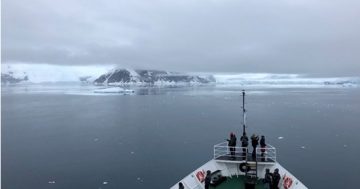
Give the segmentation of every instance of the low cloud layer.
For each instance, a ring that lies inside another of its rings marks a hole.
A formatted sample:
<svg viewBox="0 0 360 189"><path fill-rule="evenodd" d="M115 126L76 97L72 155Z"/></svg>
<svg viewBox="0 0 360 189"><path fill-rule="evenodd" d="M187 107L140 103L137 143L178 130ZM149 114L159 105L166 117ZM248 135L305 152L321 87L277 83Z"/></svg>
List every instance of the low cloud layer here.
<svg viewBox="0 0 360 189"><path fill-rule="evenodd" d="M181 71L210 72L265 72L319 74L324 75L360 75L360 23L358 19L360 15L360 1L354 0L343 1L339 0L251 0L235 1L227 0L171 1L159 0L125 1L111 0L107 1L67 0L48 1L44 0L21 1L17 0L3 0L2 5L2 63L40 63L66 65L89 65L104 64L136 68L149 68Z"/></svg>

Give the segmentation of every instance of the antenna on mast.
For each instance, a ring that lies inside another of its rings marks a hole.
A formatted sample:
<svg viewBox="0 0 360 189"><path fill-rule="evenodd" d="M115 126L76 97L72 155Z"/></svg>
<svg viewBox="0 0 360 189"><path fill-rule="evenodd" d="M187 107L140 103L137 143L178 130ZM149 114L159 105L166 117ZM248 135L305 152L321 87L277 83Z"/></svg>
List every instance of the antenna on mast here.
<svg viewBox="0 0 360 189"><path fill-rule="evenodd" d="M243 134L246 133L246 117L245 102L245 90L242 90L243 104L242 109L243 107Z"/></svg>

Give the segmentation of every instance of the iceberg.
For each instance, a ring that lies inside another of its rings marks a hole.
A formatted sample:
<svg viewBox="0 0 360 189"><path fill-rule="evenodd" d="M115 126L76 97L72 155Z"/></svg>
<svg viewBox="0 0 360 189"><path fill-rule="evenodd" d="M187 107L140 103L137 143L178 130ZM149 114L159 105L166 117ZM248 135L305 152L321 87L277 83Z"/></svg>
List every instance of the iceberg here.
<svg viewBox="0 0 360 189"><path fill-rule="evenodd" d="M118 87L110 87L112 88L108 88L98 89L94 90L94 93L116 93L129 94L134 93L134 90L126 89Z"/></svg>

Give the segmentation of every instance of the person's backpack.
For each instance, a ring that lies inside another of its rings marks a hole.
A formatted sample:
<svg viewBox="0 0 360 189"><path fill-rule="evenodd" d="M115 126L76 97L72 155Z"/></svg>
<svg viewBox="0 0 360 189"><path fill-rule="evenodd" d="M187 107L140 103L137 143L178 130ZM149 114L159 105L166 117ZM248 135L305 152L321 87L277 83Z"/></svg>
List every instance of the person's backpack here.
<svg viewBox="0 0 360 189"><path fill-rule="evenodd" d="M242 146L248 146L248 140L244 139L242 141Z"/></svg>

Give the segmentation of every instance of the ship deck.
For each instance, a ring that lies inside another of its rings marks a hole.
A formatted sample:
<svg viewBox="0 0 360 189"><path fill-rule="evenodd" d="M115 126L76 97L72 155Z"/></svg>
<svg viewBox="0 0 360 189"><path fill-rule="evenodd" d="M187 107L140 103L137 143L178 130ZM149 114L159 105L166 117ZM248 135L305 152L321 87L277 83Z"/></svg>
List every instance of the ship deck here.
<svg viewBox="0 0 360 189"><path fill-rule="evenodd" d="M210 189L245 189L245 176L235 176L231 177L227 177L227 180L216 186L217 187L211 186ZM255 189L264 189L264 185L263 184L259 179L256 185Z"/></svg>

